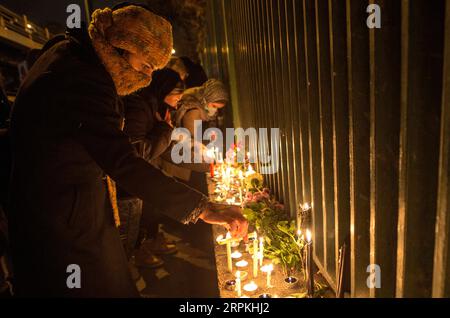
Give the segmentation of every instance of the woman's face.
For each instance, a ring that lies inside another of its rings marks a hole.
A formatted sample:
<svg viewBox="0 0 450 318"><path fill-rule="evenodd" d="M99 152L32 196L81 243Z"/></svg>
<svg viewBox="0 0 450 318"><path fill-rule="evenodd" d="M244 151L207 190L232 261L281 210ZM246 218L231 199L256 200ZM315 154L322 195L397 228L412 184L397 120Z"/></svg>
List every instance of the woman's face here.
<svg viewBox="0 0 450 318"><path fill-rule="evenodd" d="M215 102L217 103L208 103L208 107L207 111L209 116L212 117L216 115L219 109L223 108L226 105L223 103L219 103Z"/></svg>
<svg viewBox="0 0 450 318"><path fill-rule="evenodd" d="M183 95L179 90L175 89L165 97L164 102L174 108L177 108L178 104L178 103L181 99Z"/></svg>
<svg viewBox="0 0 450 318"><path fill-rule="evenodd" d="M156 68L149 64L148 64L144 58L137 54L129 52L126 52L124 55L128 62L133 68L135 70L148 76L151 76L153 72Z"/></svg>
<svg viewBox="0 0 450 318"><path fill-rule="evenodd" d="M223 108L226 105L223 103L208 103L208 107L210 108L214 108L219 109Z"/></svg>

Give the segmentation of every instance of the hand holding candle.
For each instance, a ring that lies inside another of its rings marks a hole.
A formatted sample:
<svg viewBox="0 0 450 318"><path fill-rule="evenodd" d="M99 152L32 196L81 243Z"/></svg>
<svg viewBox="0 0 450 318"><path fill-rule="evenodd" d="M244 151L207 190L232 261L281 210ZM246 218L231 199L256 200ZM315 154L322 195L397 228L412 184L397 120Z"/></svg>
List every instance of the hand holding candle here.
<svg viewBox="0 0 450 318"><path fill-rule="evenodd" d="M231 234L232 238L242 238L247 242L247 237L248 223L247 219L244 217L240 208L236 206L231 206L209 203L207 207L199 217L201 219L205 222L209 224L215 224L224 226Z"/></svg>

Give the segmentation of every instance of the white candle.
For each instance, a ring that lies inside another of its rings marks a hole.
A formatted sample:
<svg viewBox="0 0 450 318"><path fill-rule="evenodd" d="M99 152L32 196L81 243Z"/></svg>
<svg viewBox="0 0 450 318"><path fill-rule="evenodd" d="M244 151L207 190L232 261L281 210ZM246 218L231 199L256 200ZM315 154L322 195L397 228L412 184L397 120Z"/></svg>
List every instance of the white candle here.
<svg viewBox="0 0 450 318"><path fill-rule="evenodd" d="M256 236L255 239L253 241L253 277L256 278L258 273L258 240Z"/></svg>
<svg viewBox="0 0 450 318"><path fill-rule="evenodd" d="M271 282L271 273L273 270L273 264L269 264L264 266L261 268L261 271L266 273L267 275L267 288L271 288L272 287Z"/></svg>
<svg viewBox="0 0 450 318"><path fill-rule="evenodd" d="M252 280L251 282L245 285L244 285L243 289L248 292L254 292L258 287Z"/></svg>
<svg viewBox="0 0 450 318"><path fill-rule="evenodd" d="M226 238L228 240L226 244L227 255L227 259L228 271L231 272L232 272L232 266L231 249L231 234L232 233L228 232Z"/></svg>
<svg viewBox="0 0 450 318"><path fill-rule="evenodd" d="M241 297L242 296L241 283L241 276L240 271L237 271L236 274L236 285L237 297Z"/></svg>
<svg viewBox="0 0 450 318"><path fill-rule="evenodd" d="M248 266L248 262L244 260L242 260L235 263L236 267L242 268Z"/></svg>
<svg viewBox="0 0 450 318"><path fill-rule="evenodd" d="M245 174L246 178L247 177L255 173L255 172L250 162L247 172Z"/></svg>
<svg viewBox="0 0 450 318"><path fill-rule="evenodd" d="M261 237L259 239L259 266L262 266L264 257L264 239L265 238Z"/></svg>
<svg viewBox="0 0 450 318"><path fill-rule="evenodd" d="M238 251L234 251L231 255L232 258L234 259L238 259L242 257L242 253L241 253Z"/></svg>
<svg viewBox="0 0 450 318"><path fill-rule="evenodd" d="M302 233L303 232L299 229L297 232L297 244L300 245L300 241Z"/></svg>

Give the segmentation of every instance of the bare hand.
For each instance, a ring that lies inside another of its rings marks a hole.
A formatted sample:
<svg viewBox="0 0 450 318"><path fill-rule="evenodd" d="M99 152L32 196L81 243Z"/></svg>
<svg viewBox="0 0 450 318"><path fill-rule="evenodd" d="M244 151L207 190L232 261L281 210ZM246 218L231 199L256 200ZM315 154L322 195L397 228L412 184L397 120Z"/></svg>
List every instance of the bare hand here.
<svg viewBox="0 0 450 318"><path fill-rule="evenodd" d="M231 234L233 238L242 238L247 242L248 226L248 220L244 217L240 208L236 206L231 206L215 204L210 204L208 208L204 211L200 217L204 222L211 224L215 224L224 226Z"/></svg>

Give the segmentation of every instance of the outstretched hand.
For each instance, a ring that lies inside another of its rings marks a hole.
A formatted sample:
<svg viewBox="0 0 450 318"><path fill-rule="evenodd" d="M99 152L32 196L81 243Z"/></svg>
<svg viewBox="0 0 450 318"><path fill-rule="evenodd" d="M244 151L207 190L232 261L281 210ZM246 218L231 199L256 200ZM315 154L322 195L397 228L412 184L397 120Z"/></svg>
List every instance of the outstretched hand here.
<svg viewBox="0 0 450 318"><path fill-rule="evenodd" d="M248 226L248 220L244 217L240 208L236 206L231 206L215 204L210 203L207 209L199 216L203 221L210 224L222 225L231 233L232 238L242 238L247 242Z"/></svg>

